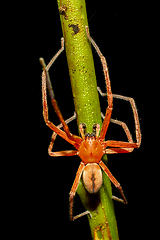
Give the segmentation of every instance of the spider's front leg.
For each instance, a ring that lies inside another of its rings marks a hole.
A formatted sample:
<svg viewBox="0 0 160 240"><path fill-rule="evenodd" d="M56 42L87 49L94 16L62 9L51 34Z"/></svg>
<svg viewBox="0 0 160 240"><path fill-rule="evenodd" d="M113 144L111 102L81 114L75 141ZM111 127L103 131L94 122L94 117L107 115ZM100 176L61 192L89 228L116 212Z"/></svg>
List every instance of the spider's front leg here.
<svg viewBox="0 0 160 240"><path fill-rule="evenodd" d="M55 132L64 139L69 142L73 145L74 145L74 142L69 139L68 138L65 132L58 128L51 122L49 121L48 112L47 96L47 92L46 81L48 72L46 70L46 66L44 61L41 57L40 59L40 62L44 70L42 73L42 95L43 111L43 116L46 124L49 128Z"/></svg>
<svg viewBox="0 0 160 240"><path fill-rule="evenodd" d="M103 67L104 77L105 75L106 86L108 102L108 107L107 107L105 116L100 133L100 134L99 138L103 140L104 139L109 125L112 112L113 106L113 98L111 89L111 85L110 81L108 68L107 63L105 58L101 52L99 48L95 42L92 38L89 33L89 30L87 26L86 25L86 30L87 36L90 41L95 49L100 58Z"/></svg>
<svg viewBox="0 0 160 240"><path fill-rule="evenodd" d="M81 142L81 138L70 133L68 126L65 122L65 121L57 104L50 79L48 71L51 66L64 49L64 40L62 37L61 42L61 48L51 60L47 66L46 65L43 58L40 58L40 62L43 68L42 79L42 94L43 110L43 114L46 125L52 129L55 132L67 141L69 142L77 148L77 147ZM47 92L46 87L48 88L49 94L51 99L52 105L59 119L63 126L64 130L64 131L61 130L57 128L54 124L49 121L48 116L47 94Z"/></svg>

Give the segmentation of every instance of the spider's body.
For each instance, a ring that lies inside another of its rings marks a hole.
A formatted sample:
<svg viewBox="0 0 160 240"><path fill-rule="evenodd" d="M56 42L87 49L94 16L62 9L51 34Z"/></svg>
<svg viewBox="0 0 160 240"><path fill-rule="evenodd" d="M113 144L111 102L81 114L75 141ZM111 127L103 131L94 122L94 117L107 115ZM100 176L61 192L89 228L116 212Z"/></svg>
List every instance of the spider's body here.
<svg viewBox="0 0 160 240"><path fill-rule="evenodd" d="M85 165L82 175L83 182L85 187L89 193L97 193L100 188L102 184L102 172L98 164L101 160L102 156L105 154L105 150L102 143L96 136L94 133L89 134L88 132L86 135L85 133L85 137L80 146L79 150L77 154Z"/></svg>
<svg viewBox="0 0 160 240"><path fill-rule="evenodd" d="M132 152L134 148L138 148L141 143L141 135L138 114L134 100L132 98L119 95L112 94L107 64L105 59L100 50L94 41L89 34L88 27L86 27L87 36L90 41L95 48L101 60L103 67L104 74L106 83L107 94L104 94L98 89L101 95L107 95L108 101L108 105L102 126L101 131L99 124L93 124L93 130L95 133L85 133L85 124L80 124L79 129L82 137L77 136L70 133L67 123L75 119L75 115L69 119L65 121L59 109L56 101L54 95L48 72L49 68L64 49L64 38L61 39L61 49L57 53L52 59L48 65L46 66L43 59L41 57L40 61L43 67L42 80L42 91L43 113L44 119L47 125L53 132L51 142L48 149L49 155L54 157L63 156L72 156L77 155L81 158L81 162L76 174L76 176L70 192L70 217L73 221L73 200L80 180L82 175L83 182L86 189L89 193L94 193L98 192L102 184L102 170L104 171L112 182L119 190L123 198L124 203L128 203L125 197L120 183L116 180L102 160L101 160L103 155L106 154L127 153ZM124 122L112 119L111 118L112 111L113 107L113 97L116 98L128 101L130 102L133 112L134 116L136 133L136 142L133 142L131 134L127 126ZM105 141L105 136L110 122L120 125L124 130L126 134L128 140L127 142L117 141L111 140ZM65 140L74 146L76 150L71 150L56 152L52 152L53 145L57 134ZM53 107L58 116L61 123L57 128L53 123L49 121L48 114L47 96L47 92L46 88L47 86ZM60 129L63 126L64 131Z"/></svg>

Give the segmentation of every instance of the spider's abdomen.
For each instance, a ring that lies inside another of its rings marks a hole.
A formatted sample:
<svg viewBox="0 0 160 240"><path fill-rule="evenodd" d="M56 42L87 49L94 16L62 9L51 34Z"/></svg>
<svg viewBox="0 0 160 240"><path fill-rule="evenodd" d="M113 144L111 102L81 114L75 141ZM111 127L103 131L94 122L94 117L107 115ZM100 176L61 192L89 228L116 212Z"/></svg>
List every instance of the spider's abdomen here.
<svg viewBox="0 0 160 240"><path fill-rule="evenodd" d="M83 178L83 182L86 189L89 193L97 193L99 190L102 184L102 172L98 164L96 163L89 163L85 166L82 177Z"/></svg>
<svg viewBox="0 0 160 240"><path fill-rule="evenodd" d="M82 142L80 147L79 150L78 154L79 156L82 160L82 162L87 163L98 163L101 159L104 154L104 150L99 140L94 138L89 137Z"/></svg>

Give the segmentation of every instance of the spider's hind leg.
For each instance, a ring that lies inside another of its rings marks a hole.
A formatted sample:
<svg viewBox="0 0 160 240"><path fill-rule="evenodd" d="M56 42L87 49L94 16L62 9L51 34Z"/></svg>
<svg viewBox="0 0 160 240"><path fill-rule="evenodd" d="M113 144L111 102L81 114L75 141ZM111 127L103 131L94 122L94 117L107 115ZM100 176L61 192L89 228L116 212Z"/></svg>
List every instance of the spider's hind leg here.
<svg viewBox="0 0 160 240"><path fill-rule="evenodd" d="M114 200L122 203L125 204L124 200L113 195L112 196L113 201Z"/></svg>
<svg viewBox="0 0 160 240"><path fill-rule="evenodd" d="M77 219L86 215L89 215L91 219L92 217L92 216L90 212L90 210L89 212L88 210L84 212L73 217L73 221Z"/></svg>
<svg viewBox="0 0 160 240"><path fill-rule="evenodd" d="M115 186L119 191L122 197L125 204L127 204L127 200L123 192L122 188L120 184L111 173L105 164L101 161L100 160L99 164L105 173L106 173L110 180Z"/></svg>

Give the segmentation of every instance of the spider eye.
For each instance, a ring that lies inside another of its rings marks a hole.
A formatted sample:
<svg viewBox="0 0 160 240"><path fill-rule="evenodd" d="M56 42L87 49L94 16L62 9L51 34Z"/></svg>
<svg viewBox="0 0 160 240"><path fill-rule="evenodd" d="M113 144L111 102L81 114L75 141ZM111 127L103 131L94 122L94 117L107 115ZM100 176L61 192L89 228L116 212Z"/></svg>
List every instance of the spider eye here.
<svg viewBox="0 0 160 240"><path fill-rule="evenodd" d="M86 133L85 136L85 138L90 137L90 133Z"/></svg>
<svg viewBox="0 0 160 240"><path fill-rule="evenodd" d="M96 137L96 134L95 133L91 133L90 137L91 136L92 137Z"/></svg>

